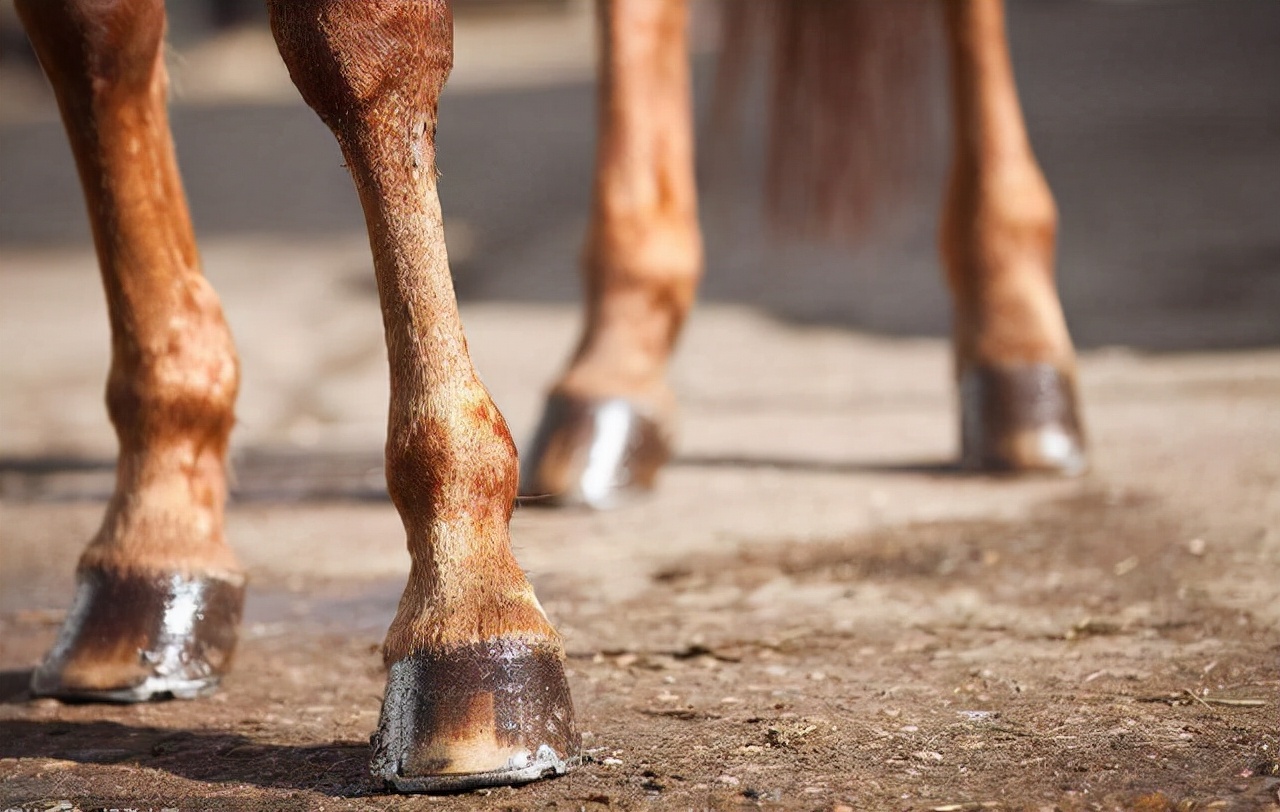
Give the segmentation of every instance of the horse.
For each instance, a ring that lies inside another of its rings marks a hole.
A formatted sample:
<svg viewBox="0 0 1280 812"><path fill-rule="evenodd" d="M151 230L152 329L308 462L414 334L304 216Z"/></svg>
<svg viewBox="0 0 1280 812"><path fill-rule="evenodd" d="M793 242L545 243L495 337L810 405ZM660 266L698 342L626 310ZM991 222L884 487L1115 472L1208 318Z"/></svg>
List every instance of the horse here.
<svg viewBox="0 0 1280 812"><path fill-rule="evenodd" d="M670 450L674 397L665 381L666 364L693 301L702 261L694 179L687 0L601 0L600 140L586 255L587 317L579 346L551 393L522 477L510 431L471 364L450 277L437 185L435 138L438 99L452 64L452 19L448 0L268 0L272 32L294 83L340 144L364 210L383 318L391 391L385 455L388 492L403 521L412 566L383 648L388 680L369 765L374 776L401 792L446 791L525 782L564 773L579 760L581 745L563 665L564 647L512 553L508 525L520 490L601 508L651 487ZM100 529L78 560L75 597L52 648L31 678L31 694L65 699L136 702L213 692L231 664L245 593L245 573L225 540L226 454L239 378L236 352L217 297L203 277L167 122L163 0L16 0L19 16L53 87L82 182L106 295L113 343L106 409L119 439L116 484ZM1054 286L1055 204L1026 137L1004 32L1003 0L950 0L942 5L954 128L940 244L954 303L955 370L960 388L962 465L980 469L1076 472L1084 466L1084 439L1075 394L1074 353ZM912 42L924 2L790 0L777 9L779 75L807 73L827 97L851 88L883 107L870 67L898 64L897 57L851 63L847 57L875 47L892 27ZM788 161L807 152L786 140L805 111L801 89L780 83L773 95L791 104L775 115L775 154ZM853 189L856 210L875 184ZM819 172L828 188L843 173ZM822 168L822 146L808 156Z"/></svg>

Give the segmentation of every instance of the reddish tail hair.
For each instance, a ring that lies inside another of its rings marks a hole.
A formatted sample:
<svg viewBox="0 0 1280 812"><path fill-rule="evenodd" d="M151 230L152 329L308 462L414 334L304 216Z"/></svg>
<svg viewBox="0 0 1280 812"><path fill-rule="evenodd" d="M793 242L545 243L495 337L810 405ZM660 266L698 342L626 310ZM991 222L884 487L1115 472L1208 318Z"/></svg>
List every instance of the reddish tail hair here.
<svg viewBox="0 0 1280 812"><path fill-rule="evenodd" d="M722 47L713 125L723 133L738 115L747 75L762 44L769 55L765 194L767 215L784 233L808 236L858 236L884 208L884 202L899 196L913 176L924 148L933 141L931 79L938 75L940 44L937 3L927 0L729 0L723 4Z"/></svg>

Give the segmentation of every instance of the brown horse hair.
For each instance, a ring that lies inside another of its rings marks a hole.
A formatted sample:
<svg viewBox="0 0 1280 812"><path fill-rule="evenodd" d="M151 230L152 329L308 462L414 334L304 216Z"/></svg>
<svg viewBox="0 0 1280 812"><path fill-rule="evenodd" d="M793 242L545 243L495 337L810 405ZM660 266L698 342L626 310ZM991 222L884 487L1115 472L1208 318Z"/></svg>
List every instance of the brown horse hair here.
<svg viewBox="0 0 1280 812"><path fill-rule="evenodd" d="M768 111L765 153L765 214L783 235L847 239L859 237L917 178L925 151L935 142L935 115L941 48L939 4L933 0L728 0L722 4L721 51L712 116L712 132L732 145L750 76L762 51L766 54Z"/></svg>

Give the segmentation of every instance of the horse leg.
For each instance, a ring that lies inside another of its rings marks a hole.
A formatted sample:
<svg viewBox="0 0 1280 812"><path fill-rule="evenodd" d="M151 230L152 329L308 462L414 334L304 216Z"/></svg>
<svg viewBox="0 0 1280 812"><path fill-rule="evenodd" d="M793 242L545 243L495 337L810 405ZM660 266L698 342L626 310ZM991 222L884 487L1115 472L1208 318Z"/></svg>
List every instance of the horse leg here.
<svg viewBox="0 0 1280 812"><path fill-rule="evenodd" d="M273 33L296 86L338 139L362 203L371 244L389 355L391 392L386 457L388 491L405 525L411 565L407 584L383 648L390 673L374 747L372 772L403 791L445 790L526 781L564 771L580 746L562 666L562 646L511 552L508 525L517 491L517 454L506 425L471 364L450 278L436 181L435 134L438 97L452 62L452 20L445 0L269 0Z"/></svg>
<svg viewBox="0 0 1280 812"><path fill-rule="evenodd" d="M599 5L602 40L598 110L599 137L591 219L585 249L586 315L583 334L568 367L551 389L537 434L522 471L522 495L550 495L562 502L608 507L630 492L651 488L658 469L669 458L675 399L665 378L668 360L695 293L702 262L693 165L693 125L684 0L602 0Z"/></svg>
<svg viewBox="0 0 1280 812"><path fill-rule="evenodd" d="M1003 0L951 0L945 4L950 62L954 127L953 157L942 228L942 252L954 303L954 345L961 406L962 464L967 467L1000 470L1046 470L1074 473L1085 467L1083 434L1077 405L1074 352L1054 283L1056 208L1049 188L1032 152L1019 104L1006 40Z"/></svg>
<svg viewBox="0 0 1280 812"><path fill-rule="evenodd" d="M100 530L79 559L76 597L55 645L32 679L33 694L134 701L161 695L192 696L211 689L230 662L243 602L244 574L224 539L225 456L238 384L238 361L218 300L202 276L167 122L162 44L165 21L162 0L67 0L18 0L17 10L55 91L80 174L107 299L112 336L112 358L105 401L120 444L115 488Z"/></svg>

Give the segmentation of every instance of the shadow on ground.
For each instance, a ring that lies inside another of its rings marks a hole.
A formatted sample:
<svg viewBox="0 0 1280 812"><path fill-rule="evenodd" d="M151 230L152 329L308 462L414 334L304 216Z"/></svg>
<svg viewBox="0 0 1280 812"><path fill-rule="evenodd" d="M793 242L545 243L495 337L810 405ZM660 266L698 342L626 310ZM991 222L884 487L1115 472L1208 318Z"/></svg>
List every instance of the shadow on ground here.
<svg viewBox="0 0 1280 812"><path fill-rule="evenodd" d="M336 742L325 745L301 746L264 744L240 733L213 731L189 731L130 725L107 721L70 722L60 721L10 721L5 723L6 739L0 746L0 759L55 759L83 765L117 765L163 772L200 782L243 784L274 790L304 790L324 795L351 798L381 792L381 786L368 775L369 747L367 742ZM131 806L140 800L131 794Z"/></svg>
<svg viewBox="0 0 1280 812"><path fill-rule="evenodd" d="M388 502L381 454L356 452L248 450L237 457L231 494L232 505L293 503ZM59 455L37 456L0 456L0 498L26 502L107 501L113 492L115 484L115 459ZM997 478L1001 475L966 471L953 462L929 460L835 460L776 455L682 454L670 462L670 469L766 469L796 473L918 475L941 477ZM525 506L539 506L537 497L521 499Z"/></svg>

